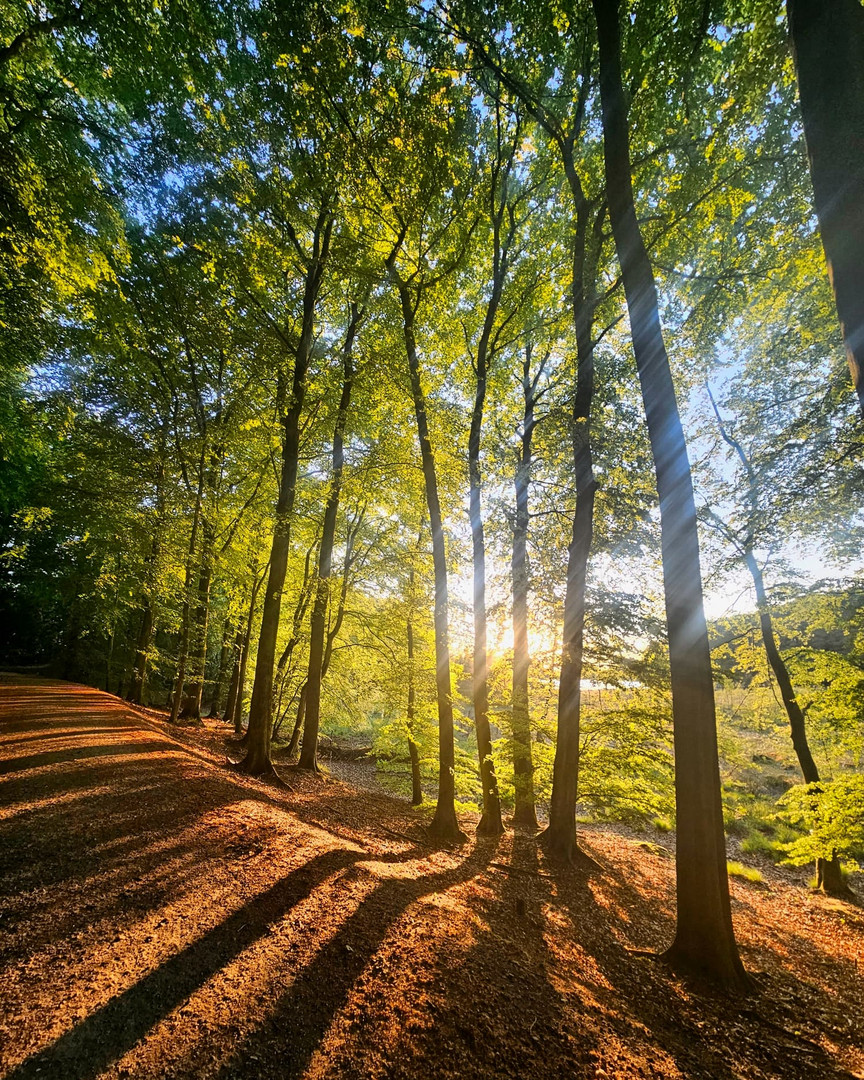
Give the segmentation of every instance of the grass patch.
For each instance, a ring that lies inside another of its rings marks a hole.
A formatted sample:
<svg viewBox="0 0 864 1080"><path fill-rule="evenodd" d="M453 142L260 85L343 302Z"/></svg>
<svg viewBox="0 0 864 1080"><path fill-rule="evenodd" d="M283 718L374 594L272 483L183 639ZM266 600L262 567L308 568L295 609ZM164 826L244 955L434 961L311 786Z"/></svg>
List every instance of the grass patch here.
<svg viewBox="0 0 864 1080"><path fill-rule="evenodd" d="M744 854L757 855L768 857L774 861L778 861L784 857L784 853L774 841L760 831L755 831L748 834L741 842L741 849Z"/></svg>
<svg viewBox="0 0 864 1080"><path fill-rule="evenodd" d="M758 870L748 867L737 861L727 861L727 869L729 876L738 877L754 883L763 883L763 876Z"/></svg>

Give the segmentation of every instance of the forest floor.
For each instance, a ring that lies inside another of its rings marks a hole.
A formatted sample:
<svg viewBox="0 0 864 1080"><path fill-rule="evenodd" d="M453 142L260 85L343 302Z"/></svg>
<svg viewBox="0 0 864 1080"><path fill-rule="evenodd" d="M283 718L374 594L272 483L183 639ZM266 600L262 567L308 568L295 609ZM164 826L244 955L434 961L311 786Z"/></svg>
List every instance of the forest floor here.
<svg viewBox="0 0 864 1080"><path fill-rule="evenodd" d="M764 867L764 884L732 880L735 929L756 989L748 997L734 997L677 979L661 962L627 951L665 947L674 927L674 862L667 837L655 844L624 830L585 828L581 842L599 866L562 870L546 862L534 838L520 833L437 851L423 842L422 816L398 799L353 788L340 781L286 774L293 790L280 790L227 770L224 726L177 730L86 686L4 675L0 681L0 1072L8 1080L116 1078L521 1078L834 1078L864 1075L864 909L815 895L783 870Z"/></svg>

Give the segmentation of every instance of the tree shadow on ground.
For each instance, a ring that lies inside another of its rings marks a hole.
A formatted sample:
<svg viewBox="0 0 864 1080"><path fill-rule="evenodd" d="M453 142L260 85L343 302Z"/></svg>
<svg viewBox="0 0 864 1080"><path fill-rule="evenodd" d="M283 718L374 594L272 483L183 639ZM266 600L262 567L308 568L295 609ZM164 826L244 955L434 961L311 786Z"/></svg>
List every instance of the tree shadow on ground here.
<svg viewBox="0 0 864 1080"><path fill-rule="evenodd" d="M791 974L758 980L761 990L746 1001L683 982L656 961L628 954L624 944L657 945L674 930L668 880L647 884L626 864L560 869L539 857L535 840L518 834L499 843L512 849L510 870L492 865L498 841L478 841L467 854L439 856L422 843L406 853L380 856L358 850L375 831L391 832L377 816L420 838L420 825L397 800L334 788L325 795L271 793L264 786L160 751L156 760L63 757L72 767L10 778L0 785L0 806L21 802L24 813L0 823L0 862L14 871L4 890L25 886L21 906L10 913L21 923L20 945L53 954L67 935L131 910L152 916L198 889L203 905L227 901L209 882L212 869L232 860L230 803L253 806L236 844L251 860L238 866L241 896L244 872L266 865L274 852L283 862L303 856L296 843L331 847L285 872L271 868L268 884L242 903L228 894L229 916L199 923L198 938L182 945L114 997L103 1004L7 1074L7 1080L92 1080L143 1041L137 1075L300 1078L306 1071L349 1076L359 1060L375 1062L376 1075L453 1078L517 1075L523 1080L574 1077L654 1075L655 1064L688 1078L849 1078L817 1045L796 1033L803 1010L819 992ZM208 1057L213 1015L201 1010L175 1046L173 1014L235 960L241 963L243 1030L238 1042L221 1037L216 1058ZM287 942L302 941L303 964L279 953L283 938L276 937L257 970L255 954L278 923ZM166 1069L144 1067L155 1027L154 1043L169 1041ZM97 738L92 691L79 719L87 739ZM139 919L119 948L131 948L147 930ZM312 918L291 913L312 898ZM329 837L297 827L323 823ZM775 1000L779 991L793 1002L785 1011ZM350 875L362 877L363 888L351 892ZM334 849L335 832L351 843ZM70 804L43 801L72 794ZM411 1025L410 1037L401 1039L401 1022Z"/></svg>
<svg viewBox="0 0 864 1080"><path fill-rule="evenodd" d="M220 1078L255 1074L244 1066L265 1056L279 1061L278 1075L286 1080L293 1080L303 1075L334 1019L345 1004L358 979L408 908L419 900L469 881L483 872L495 850L494 843L478 844L458 865L443 872L386 880L366 896L292 983L290 989L276 1000L259 1026L244 1039L218 1073Z"/></svg>
<svg viewBox="0 0 864 1080"><path fill-rule="evenodd" d="M61 1076L66 1080L90 1080L123 1055L153 1027L200 987L214 974L268 931L269 926L280 919L329 876L366 857L356 851L336 849L311 859L275 883L194 942L172 956L148 975L92 1013L70 1031L8 1073L7 1080L34 1080L46 1076Z"/></svg>
<svg viewBox="0 0 864 1080"><path fill-rule="evenodd" d="M605 864L601 874L612 886L618 904L603 907L585 888L586 882L573 870L552 866L556 884L555 901L568 912L575 940L594 961L601 976L591 987L591 992L606 1012L606 1022L623 1040L644 1039L670 1057L682 1076L730 1080L761 1070L766 1076L849 1080L851 1074L841 1068L816 1043L794 1032L805 1014L778 1024L772 1017L772 980L757 976L752 995L733 994L709 984L679 978L662 960L630 952L620 939L620 932L646 904L646 898L620 866ZM808 998L811 987L789 974L789 983L801 1000ZM665 919L667 944L674 936L674 916ZM591 904L590 918L586 917L586 904Z"/></svg>

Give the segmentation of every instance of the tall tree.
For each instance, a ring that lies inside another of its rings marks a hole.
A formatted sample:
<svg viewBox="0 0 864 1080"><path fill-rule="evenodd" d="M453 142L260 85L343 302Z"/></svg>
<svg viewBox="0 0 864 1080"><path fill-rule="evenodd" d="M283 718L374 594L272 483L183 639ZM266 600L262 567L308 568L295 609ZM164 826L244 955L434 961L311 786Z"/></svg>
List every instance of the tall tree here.
<svg viewBox="0 0 864 1080"><path fill-rule="evenodd" d="M310 251L306 251L295 237L297 252L305 267L302 320L295 354L290 396L283 417L282 465L268 580L264 598L249 721L247 754L242 764L243 770L253 775L262 775L272 772L270 749L272 729L272 707L277 639L282 596L291 544L291 519L294 508L300 448L301 421L306 391L308 370L314 341L316 308L329 255L334 223L331 196L325 195L318 209L311 231Z"/></svg>
<svg viewBox="0 0 864 1080"><path fill-rule="evenodd" d="M864 9L858 0L787 0L787 10L817 216L855 390L864 413Z"/></svg>
<svg viewBox="0 0 864 1080"><path fill-rule="evenodd" d="M677 836L676 842L677 924L675 940L664 956L676 967L704 974L739 987L748 982L737 950L731 918L721 798L712 671L703 604L696 515L688 457L660 321L655 279L637 220L632 184L627 101L622 82L619 0L592 0L597 25L606 182L610 221L621 268L636 362L644 402L660 500L662 557L672 689L676 776Z"/></svg>
<svg viewBox="0 0 864 1080"><path fill-rule="evenodd" d="M315 595L311 619L308 674L305 689L305 716L302 748L298 767L317 771L317 750L320 715L322 669L325 646L327 608L330 598L333 548L341 492L344 463L344 439L355 376L354 350L356 334L364 313L362 307L353 301L347 331L341 352L342 368L342 387L338 405L332 445L332 471L322 527Z"/></svg>
<svg viewBox="0 0 864 1080"><path fill-rule="evenodd" d="M716 510L709 510L710 519L734 547L751 577L755 594L761 634L767 660L776 680L788 721L792 743L805 784L819 786L821 779L819 770L810 748L804 711L799 702L789 670L781 652L775 632L771 608L763 570L756 552L760 521L763 517L759 475L748 453L723 418L709 387L708 393L721 437L737 458L742 472L741 482L745 507L741 530L736 529L722 518ZM836 854L831 858L816 858L817 887L828 894L847 897L850 891L844 880L839 859Z"/></svg>

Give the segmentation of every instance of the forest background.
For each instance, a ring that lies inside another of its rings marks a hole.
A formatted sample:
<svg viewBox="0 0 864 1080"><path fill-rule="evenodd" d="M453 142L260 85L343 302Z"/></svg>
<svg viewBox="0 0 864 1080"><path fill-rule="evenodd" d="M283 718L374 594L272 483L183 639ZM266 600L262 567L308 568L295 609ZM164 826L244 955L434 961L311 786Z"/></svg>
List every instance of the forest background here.
<svg viewBox="0 0 864 1080"><path fill-rule="evenodd" d="M490 790L519 825L545 817L561 735L562 657L579 637L572 792L582 814L674 827L672 708L656 481L607 189L595 27L591 4L435 4L105 3L7 6L0 15L0 325L0 654L7 665L39 666L169 712L177 723L220 715L241 734L251 709L255 772L278 750L314 769L319 735L374 752L380 781L428 802L440 780L494 829ZM862 518L861 423L820 240L785 15L772 0L715 3L627 4L620 51L638 221L650 258L695 487L718 713L725 823L751 853L800 863L839 856L851 870L864 855ZM790 736L790 692L819 770L818 800ZM446 701L454 706L451 761L441 732ZM568 589L582 596L580 614L566 614Z"/></svg>

